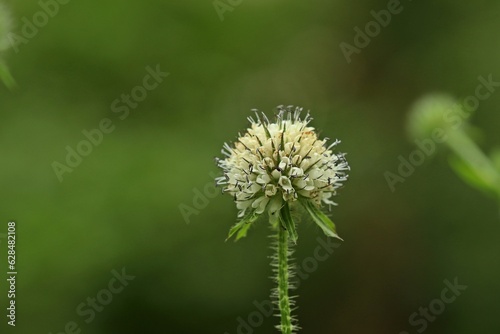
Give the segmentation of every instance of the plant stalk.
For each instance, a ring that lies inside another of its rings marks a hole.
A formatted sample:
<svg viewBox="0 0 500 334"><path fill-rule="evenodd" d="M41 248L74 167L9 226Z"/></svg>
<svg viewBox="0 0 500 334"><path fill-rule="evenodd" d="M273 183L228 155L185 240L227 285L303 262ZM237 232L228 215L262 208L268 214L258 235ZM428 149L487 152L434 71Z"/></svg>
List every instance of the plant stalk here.
<svg viewBox="0 0 500 334"><path fill-rule="evenodd" d="M278 233L278 245L277 249L278 255L278 275L277 279L278 287L278 300L281 322L280 328L282 334L292 334L292 323L289 293L289 275L288 256L289 252L288 247L288 231L283 228L280 223L277 225Z"/></svg>

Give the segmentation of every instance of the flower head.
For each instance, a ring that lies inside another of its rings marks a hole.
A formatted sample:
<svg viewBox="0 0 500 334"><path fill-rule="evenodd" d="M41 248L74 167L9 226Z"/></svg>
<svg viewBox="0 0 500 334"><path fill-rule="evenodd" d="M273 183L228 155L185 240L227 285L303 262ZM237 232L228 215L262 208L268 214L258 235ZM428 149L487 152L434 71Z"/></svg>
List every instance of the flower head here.
<svg viewBox="0 0 500 334"><path fill-rule="evenodd" d="M223 191L233 197L239 211L238 217L248 221L267 211L271 216L295 202L301 202L312 215L322 214L318 209L324 204L335 205L332 199L338 189L347 178L348 163L342 153L335 153L331 150L341 141L336 140L327 145L328 138L320 139L312 126L308 126L311 119L309 114L301 118L302 108L287 107L279 106L275 122L271 122L263 112L260 116L256 111L256 119L249 117L251 127L231 145L225 143L223 149L224 159L217 159L217 163L225 175L216 179L218 185L223 186Z"/></svg>

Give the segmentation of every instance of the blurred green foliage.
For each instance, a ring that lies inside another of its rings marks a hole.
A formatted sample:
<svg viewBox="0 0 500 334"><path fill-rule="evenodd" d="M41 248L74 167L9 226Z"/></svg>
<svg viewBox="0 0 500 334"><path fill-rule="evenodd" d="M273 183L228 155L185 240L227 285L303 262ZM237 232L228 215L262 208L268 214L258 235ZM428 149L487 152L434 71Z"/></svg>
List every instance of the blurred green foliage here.
<svg viewBox="0 0 500 334"><path fill-rule="evenodd" d="M13 87L15 84L7 66L4 61L2 57L6 50L10 47L9 36L11 25L11 20L8 9L0 2L0 80L8 87Z"/></svg>
<svg viewBox="0 0 500 334"><path fill-rule="evenodd" d="M452 97L441 94L430 94L423 97L416 102L409 115L408 126L410 135L422 140L418 150L428 148L425 153L433 154L441 143L445 143L452 151L449 160L451 168L466 182L472 186L490 195L500 198L500 171L497 167L498 152L499 148L495 148L494 153L491 158L484 154L472 138L473 132L480 133L478 129L472 129L468 121L472 114L480 106L480 100L484 100L492 96L483 85L478 86L489 94L481 94L481 89L476 89L476 95L468 95L462 103ZM492 82L498 87L500 82ZM491 91L495 91L494 87L489 87ZM437 138L436 134L441 134Z"/></svg>
<svg viewBox="0 0 500 334"><path fill-rule="evenodd" d="M354 26L364 27L372 18L369 11L385 9L388 1L363 0L358 2L243 1L221 21L211 1L69 1L27 42L3 56L19 86L14 92L0 86L0 174L2 178L0 233L6 233L8 219L18 223L18 333L60 333L71 319L80 324L83 333L237 333L237 317L247 318L256 308L252 302L265 300L271 288L267 222L257 221L251 235L237 243L223 242L237 212L228 197L215 196L185 224L178 205L193 205L194 189L201 191L213 182L214 159L223 143L245 128L251 107L270 113L277 104L294 104L312 110L313 124L332 137L343 138L339 149L346 152L352 170L332 215L344 242L298 289L301 308L297 311L304 333L416 333L407 319L440 295L444 280L456 277L470 288L430 324L425 333L499 332L497 312L500 272L498 236L500 228L497 205L464 184L449 170L445 154L427 160L392 193L382 175L397 168L399 155L407 156L415 147L405 134L406 113L413 101L427 92L444 91L459 97L471 94L480 75L500 78L500 46L497 42L499 2L403 1L404 8L348 65L338 44L354 42ZM105 117L116 126L60 184L52 168L53 161L64 162L67 146L74 148L85 138L81 131L95 129ZM142 83L146 67L159 65L171 75L122 121L110 108L113 101ZM107 287L112 270L124 268L136 278L88 324L75 312L78 305ZM486 150L498 145L499 93L480 103L473 123L485 131L479 142ZM25 17L30 21L41 8L37 1L3 0L11 8L15 33L21 36ZM296 259L300 262L313 254L319 230L308 220L300 222ZM275 317L268 317L254 333L274 333ZM1 260L5 264L6 240L0 238ZM0 289L0 304L6 307L5 288ZM2 333L9 329L3 314Z"/></svg>

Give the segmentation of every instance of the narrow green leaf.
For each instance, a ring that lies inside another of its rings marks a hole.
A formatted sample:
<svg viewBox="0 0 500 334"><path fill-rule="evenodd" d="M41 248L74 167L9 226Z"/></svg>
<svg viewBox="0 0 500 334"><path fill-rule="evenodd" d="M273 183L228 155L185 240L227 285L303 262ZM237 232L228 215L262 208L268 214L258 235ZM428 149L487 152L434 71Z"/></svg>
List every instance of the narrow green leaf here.
<svg viewBox="0 0 500 334"><path fill-rule="evenodd" d="M328 237L333 237L339 239L343 241L343 239L338 236L335 225L326 215L311 202L307 200L300 201L311 216L314 221L323 231Z"/></svg>
<svg viewBox="0 0 500 334"><path fill-rule="evenodd" d="M238 222L233 226L232 226L226 239L226 241L230 239L236 233L236 237L235 241L236 241L246 236L247 233L252 223L257 219L259 215L254 212L250 212Z"/></svg>
<svg viewBox="0 0 500 334"><path fill-rule="evenodd" d="M290 238L294 243L295 244L297 243L298 235L296 229L295 224L291 216L289 206L287 202L285 202L285 205L281 208L280 213L280 220L282 224L287 231Z"/></svg>

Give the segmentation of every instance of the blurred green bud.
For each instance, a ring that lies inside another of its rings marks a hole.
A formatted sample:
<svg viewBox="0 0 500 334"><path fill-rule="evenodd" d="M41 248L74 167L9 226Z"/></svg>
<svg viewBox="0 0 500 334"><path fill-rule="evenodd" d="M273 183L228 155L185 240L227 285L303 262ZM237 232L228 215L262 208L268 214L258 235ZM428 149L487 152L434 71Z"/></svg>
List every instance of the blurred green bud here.
<svg viewBox="0 0 500 334"><path fill-rule="evenodd" d="M409 114L407 126L409 135L415 138L427 138L432 136L433 132L437 129L443 129L447 134L450 130L459 128L463 125L464 121L469 115L464 112L460 103L450 95L437 93L438 94L430 94L423 97L416 101L412 107Z"/></svg>
<svg viewBox="0 0 500 334"><path fill-rule="evenodd" d="M438 143L443 142L454 152L449 161L452 168L465 182L483 191L490 192L499 192L499 185L500 175L491 161L478 147L469 134L470 126L467 121L471 114L478 106L467 105L467 97L463 105L451 96L444 94L431 94L417 100L411 109L408 118L408 134L417 140L417 146L420 138L435 145L431 140ZM441 134L438 141L436 134Z"/></svg>

